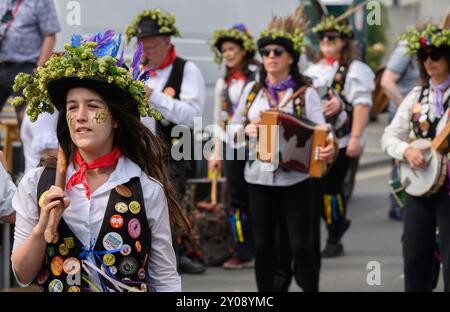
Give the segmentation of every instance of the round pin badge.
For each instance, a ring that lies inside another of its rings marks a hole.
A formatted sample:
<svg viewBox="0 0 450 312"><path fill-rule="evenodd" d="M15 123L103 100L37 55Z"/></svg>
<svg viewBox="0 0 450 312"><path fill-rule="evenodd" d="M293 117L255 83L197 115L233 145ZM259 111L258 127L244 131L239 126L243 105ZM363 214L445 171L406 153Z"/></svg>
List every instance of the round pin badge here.
<svg viewBox="0 0 450 312"><path fill-rule="evenodd" d="M44 191L39 198L38 203L39 207L42 208L43 208L43 204L45 197L48 192L49 191Z"/></svg>
<svg viewBox="0 0 450 312"><path fill-rule="evenodd" d="M68 238L64 238L64 243L68 249L73 248L74 246L74 238L72 237L66 237Z"/></svg>
<svg viewBox="0 0 450 312"><path fill-rule="evenodd" d="M110 220L110 224L114 229L118 229L122 227L124 223L124 220L122 216L118 214L114 214L116 215L111 216Z"/></svg>
<svg viewBox="0 0 450 312"><path fill-rule="evenodd" d="M63 292L63 285L62 281L58 280L59 279L55 279L51 281L48 286L48 291L51 292Z"/></svg>
<svg viewBox="0 0 450 312"><path fill-rule="evenodd" d="M142 283L140 287L141 291L146 292L148 291L148 288L146 284L144 283Z"/></svg>
<svg viewBox="0 0 450 312"><path fill-rule="evenodd" d="M57 256L53 258L51 262L51 270L53 274L53 275L58 276L63 272L63 261L62 257L58 256Z"/></svg>
<svg viewBox="0 0 450 312"><path fill-rule="evenodd" d="M79 260L77 258L73 257L70 257L66 259L63 264L63 269L66 274L71 275L77 274L80 270L81 265Z"/></svg>
<svg viewBox="0 0 450 312"><path fill-rule="evenodd" d="M426 116L428 115L420 115L419 120L420 123L422 123L426 121L428 117Z"/></svg>
<svg viewBox="0 0 450 312"><path fill-rule="evenodd" d="M135 242L135 248L138 253L140 253L142 249L142 246L139 240Z"/></svg>
<svg viewBox="0 0 450 312"><path fill-rule="evenodd" d="M122 202L119 202L115 204L115 210L120 213L126 213L128 210L128 205L126 203Z"/></svg>
<svg viewBox="0 0 450 312"><path fill-rule="evenodd" d="M173 97L177 94L176 93L175 89L171 87L168 87L164 89L163 93L171 97Z"/></svg>
<svg viewBox="0 0 450 312"><path fill-rule="evenodd" d="M47 249L47 253L48 257L53 257L55 254L55 247L53 246L48 246Z"/></svg>
<svg viewBox="0 0 450 312"><path fill-rule="evenodd" d="M135 201L131 201L129 204L129 210L134 214L138 214L140 211L141 210L141 206L140 206L139 202Z"/></svg>
<svg viewBox="0 0 450 312"><path fill-rule="evenodd" d="M115 189L117 193L123 197L128 198L130 198L132 196L132 192L131 191L127 186L123 185L117 185Z"/></svg>
<svg viewBox="0 0 450 312"><path fill-rule="evenodd" d="M144 268L140 268L138 271L137 276L138 274L138 278L142 280L145 279L146 275L145 269Z"/></svg>
<svg viewBox="0 0 450 312"><path fill-rule="evenodd" d="M124 257L118 268L119 271L124 275L129 275L133 274L137 271L138 267L138 263L137 262L134 258L130 257Z"/></svg>
<svg viewBox="0 0 450 312"><path fill-rule="evenodd" d="M117 271L117 267L113 266L109 267L109 269L111 273L111 274L116 275L118 270Z"/></svg>
<svg viewBox="0 0 450 312"><path fill-rule="evenodd" d="M68 288L68 292L81 292L81 291L80 287L76 286L71 286Z"/></svg>
<svg viewBox="0 0 450 312"><path fill-rule="evenodd" d="M430 125L428 121L426 121L422 123L421 122L420 126L419 126L422 131L427 131L429 129Z"/></svg>
<svg viewBox="0 0 450 312"><path fill-rule="evenodd" d="M425 97L427 94L428 96L429 90L428 89L425 89L423 93Z"/></svg>
<svg viewBox="0 0 450 312"><path fill-rule="evenodd" d="M66 246L65 243L61 243L58 247L59 253L63 256L67 256L69 254L69 250Z"/></svg>
<svg viewBox="0 0 450 312"><path fill-rule="evenodd" d="M414 104L412 111L414 114L419 113L421 110L421 104L419 103L415 103L417 104Z"/></svg>
<svg viewBox="0 0 450 312"><path fill-rule="evenodd" d="M121 235L118 233L114 232L110 232L106 234L103 239L103 246L106 250L110 250L117 249L121 247L123 243L123 239Z"/></svg>
<svg viewBox="0 0 450 312"><path fill-rule="evenodd" d="M103 262L108 266L112 266L115 262L115 257L114 255L109 253L110 254L105 254L103 257Z"/></svg>
<svg viewBox="0 0 450 312"><path fill-rule="evenodd" d="M138 219L136 218L134 218L130 220L128 224L128 232L130 236L130 237L135 238L139 237L141 233L141 225Z"/></svg>
<svg viewBox="0 0 450 312"><path fill-rule="evenodd" d="M130 254L132 250L131 251L131 246L127 244L125 244L122 246L122 250L119 252L123 255L126 256Z"/></svg>
<svg viewBox="0 0 450 312"><path fill-rule="evenodd" d="M47 269L42 269L36 279L38 285L40 285L44 284L47 280L49 276L49 271Z"/></svg>

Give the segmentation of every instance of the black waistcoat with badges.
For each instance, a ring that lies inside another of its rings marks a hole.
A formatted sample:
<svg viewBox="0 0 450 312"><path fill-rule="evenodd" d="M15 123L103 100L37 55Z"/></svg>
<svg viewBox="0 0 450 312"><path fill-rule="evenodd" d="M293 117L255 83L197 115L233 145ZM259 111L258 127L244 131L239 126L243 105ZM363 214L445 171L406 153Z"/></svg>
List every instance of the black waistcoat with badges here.
<svg viewBox="0 0 450 312"><path fill-rule="evenodd" d="M331 87L335 90L344 104L343 110L345 110L348 116L346 121L343 126L338 129L335 129L335 133L338 138L340 138L350 134L351 130L352 121L353 107L351 103L349 103L343 94L344 86L346 81L348 70L351 65L339 64L338 69L335 74ZM331 123L335 127L336 122L340 112L339 112L334 115L326 118L327 122Z"/></svg>
<svg viewBox="0 0 450 312"><path fill-rule="evenodd" d="M430 118L431 104L429 100L429 86L425 86L421 88L420 95L418 101L413 105L412 110L412 115L410 121L409 128L413 131L416 138L421 138L434 139L436 135L436 129L439 122L440 118L435 117L433 120ZM449 95L443 104L443 116L444 116L449 106L450 97Z"/></svg>
<svg viewBox="0 0 450 312"><path fill-rule="evenodd" d="M176 57L172 65L171 72L167 81L163 89L163 93L176 99L180 99L181 86L183 79L184 70L186 62L185 60L179 57ZM165 142L171 144L172 140L171 134L172 128L176 125L168 120L164 119L156 122L156 129L158 134L163 138Z"/></svg>
<svg viewBox="0 0 450 312"><path fill-rule="evenodd" d="M51 292L75 292L92 291L87 273L80 262L86 259L86 249L92 249L90 254L95 260L96 266L114 279L120 281L126 285L144 291L153 291L149 279L147 267L151 246L151 231L148 225L144 202L142 189L139 178L135 177L125 184L111 190L102 225L94 247L84 246L61 217L58 227L59 238L56 244L47 243L44 262L40 272L34 282L39 285L42 291ZM45 168L39 181L37 192L38 198L54 184L55 174L55 168ZM115 287L104 277L100 277L103 286L98 291L116 291Z"/></svg>

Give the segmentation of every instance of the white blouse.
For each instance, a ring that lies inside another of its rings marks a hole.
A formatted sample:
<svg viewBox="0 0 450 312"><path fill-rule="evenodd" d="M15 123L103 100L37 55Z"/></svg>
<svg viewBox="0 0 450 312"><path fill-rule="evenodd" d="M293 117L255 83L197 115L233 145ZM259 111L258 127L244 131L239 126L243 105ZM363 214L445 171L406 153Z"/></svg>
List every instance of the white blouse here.
<svg viewBox="0 0 450 312"><path fill-rule="evenodd" d="M372 93L375 87L375 75L368 65L358 60L353 60L348 69L347 75L342 93L348 102L354 106L357 105L366 105L370 107L372 106ZM340 64L336 60L333 65L328 65L323 61L318 62L318 63L310 65L304 74L312 79L314 87L331 87L336 73ZM348 145L350 135L348 135L339 139L339 147L342 148ZM347 113L343 111L340 114L338 118L338 122L345 122ZM364 144L365 137L364 132L361 138L361 144Z"/></svg>
<svg viewBox="0 0 450 312"><path fill-rule="evenodd" d="M248 183L273 186L288 186L296 184L310 177L308 174L294 171L286 171L280 168L275 168L269 163L262 162L257 159L256 160L247 162L244 173L245 179ZM307 88L305 95L305 114L307 119L319 124L325 124L325 120L319 96L313 88ZM261 89L256 96L253 103L248 112L248 119L250 122L260 118L260 112L270 109L270 105L266 95ZM248 84L244 91L237 109L232 119L233 124L242 126L247 98L254 84L254 82ZM280 100L281 111L292 113L294 109L293 101L291 99L285 106L284 104L292 95L294 90L291 88L286 90L284 97Z"/></svg>
<svg viewBox="0 0 450 312"><path fill-rule="evenodd" d="M21 139L23 144L23 148L25 160L25 173L32 169L37 167L42 156L42 152L47 149L58 149L58 143L56 131L59 113L55 110L54 114L44 113L39 115L38 119L33 123L26 114L23 120L20 131Z"/></svg>
<svg viewBox="0 0 450 312"><path fill-rule="evenodd" d="M16 189L16 187L11 178L11 177L7 172L4 167L0 163L0 217L10 216L14 211L14 210L11 204L12 199Z"/></svg>
<svg viewBox="0 0 450 312"><path fill-rule="evenodd" d="M160 111L165 119L175 124L185 125L192 129L194 124L194 117L202 117L206 97L205 84L204 79L198 67L192 61L187 61L185 65L179 98L179 100L165 94L163 89L166 84L171 72L173 65L160 70L156 70L156 76L150 77L145 84L154 90L150 98L150 102L156 110ZM140 118L146 126L151 129L155 129L155 119L148 117Z"/></svg>
<svg viewBox="0 0 450 312"><path fill-rule="evenodd" d="M86 198L84 187L80 184L76 185L70 190L64 191L70 200L70 204L63 214L63 218L69 227L84 246L89 246L91 239L96 240L100 231L111 190L118 185L126 183L133 177L139 177L142 187L147 218L151 233L151 249L148 264L148 273L152 285L158 292L181 291L181 280L176 268L176 259L172 244L172 240L167 202L162 186L159 182L149 177L133 162L126 157L121 156L114 171L106 182L92 193L90 201ZM19 185L12 203L17 213L14 240L13 252L27 239L38 222L39 218L36 195L38 182L43 170L42 166L32 170L25 175ZM67 169L66 181L76 171L70 163ZM97 275L90 275L90 280L99 286Z"/></svg>
<svg viewBox="0 0 450 312"><path fill-rule="evenodd" d="M414 131L410 127L410 123L412 115L412 111L414 104L418 102L420 96L421 88L418 86L413 89L404 99L400 105L394 118L391 122L385 129L381 139L381 143L382 149L392 157L399 160L404 160L403 156L406 149L409 147L408 140L414 138ZM431 121L434 121L436 117L436 109L434 104L433 106L435 95L431 87L428 92L429 92L430 110L428 114ZM437 132L441 131L447 123L450 108L448 108L440 120L436 128ZM450 95L450 88L444 93L443 102L444 104Z"/></svg>

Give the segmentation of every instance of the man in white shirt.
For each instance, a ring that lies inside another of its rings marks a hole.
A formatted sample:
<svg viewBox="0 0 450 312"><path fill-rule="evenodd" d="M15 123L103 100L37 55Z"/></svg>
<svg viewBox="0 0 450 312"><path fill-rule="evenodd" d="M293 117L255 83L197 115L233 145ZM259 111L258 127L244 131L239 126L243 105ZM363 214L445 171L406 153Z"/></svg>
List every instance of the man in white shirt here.
<svg viewBox="0 0 450 312"><path fill-rule="evenodd" d="M205 101L205 84L202 74L196 65L192 62L184 60L176 55L175 48L171 41L171 36L179 36L179 32L175 25L175 18L173 14L163 12L159 9L143 11L126 30L128 42L131 37L136 37L138 42L142 44L143 54L143 70L148 71L149 76L146 82L148 96L154 108L162 113L163 119L155 123L154 119L143 117L142 122L157 133L167 143L171 150L178 151L179 137L172 137L172 130L175 126L182 127L192 130L194 125L194 118L202 116L203 108ZM179 202L182 203L188 179L192 171L192 159L184 159L175 161L171 152L169 159L169 171L170 179L178 195ZM180 257L179 261L180 271L184 273L201 273L206 269L199 263L192 262L188 257L183 257L182 246L174 247L180 251ZM193 155L193 145L191 143L189 156Z"/></svg>

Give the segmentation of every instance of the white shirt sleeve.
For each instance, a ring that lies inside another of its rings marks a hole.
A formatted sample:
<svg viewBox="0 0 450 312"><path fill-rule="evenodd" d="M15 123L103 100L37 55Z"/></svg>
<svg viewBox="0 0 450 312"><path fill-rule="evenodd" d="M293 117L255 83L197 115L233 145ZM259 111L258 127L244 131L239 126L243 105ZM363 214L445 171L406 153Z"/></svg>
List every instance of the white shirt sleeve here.
<svg viewBox="0 0 450 312"><path fill-rule="evenodd" d="M405 98L400 105L394 118L390 124L385 129L381 139L381 143L382 149L392 157L399 160L404 160L403 156L404 152L409 145L407 142L410 133L409 124L412 114L412 107L417 100L421 89L420 87L415 87Z"/></svg>
<svg viewBox="0 0 450 312"><path fill-rule="evenodd" d="M12 204L12 199L15 193L16 187L12 180L10 176L2 165L0 163L0 217L10 216L14 211Z"/></svg>
<svg viewBox="0 0 450 312"><path fill-rule="evenodd" d="M316 123L320 124L324 124L326 123L322 107L320 98L317 92L314 88L309 87L306 89L305 96L305 103L306 117L310 120Z"/></svg>
<svg viewBox="0 0 450 312"><path fill-rule="evenodd" d="M353 105L363 105L372 106L372 93L375 88L375 76L373 72L368 65L358 60L354 60L350 65L347 75L344 87L343 93L348 102Z"/></svg>
<svg viewBox="0 0 450 312"><path fill-rule="evenodd" d="M225 85L225 82L223 78L219 78L216 83L215 85L214 94L214 124L219 124L220 122L220 115L222 108L222 102L221 104L222 98L222 93L224 89Z"/></svg>
<svg viewBox="0 0 450 312"><path fill-rule="evenodd" d="M163 188L159 183L154 180L147 177L143 174L141 178L147 217L151 232L152 238L151 249L148 264L148 269L151 285L155 288L157 292L177 292L181 291L181 279L177 271L175 253L172 244L172 240L167 201Z"/></svg>
<svg viewBox="0 0 450 312"><path fill-rule="evenodd" d="M191 128L194 126L194 118L202 116L205 99L205 83L202 74L196 65L188 60L185 65L183 76L183 81L181 85L180 95L180 99L175 99L165 94L161 91L154 90L150 98L150 100L155 109L161 112L164 118L175 124L185 125Z"/></svg>

